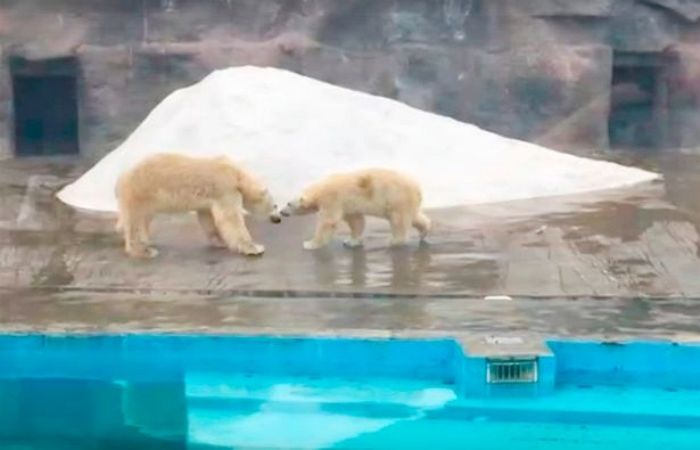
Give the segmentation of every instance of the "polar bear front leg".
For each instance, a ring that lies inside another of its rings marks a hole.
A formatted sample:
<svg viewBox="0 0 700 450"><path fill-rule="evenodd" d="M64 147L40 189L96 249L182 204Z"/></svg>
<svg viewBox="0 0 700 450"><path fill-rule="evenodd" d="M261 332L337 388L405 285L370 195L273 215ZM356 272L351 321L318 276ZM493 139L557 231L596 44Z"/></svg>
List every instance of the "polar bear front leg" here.
<svg viewBox="0 0 700 450"><path fill-rule="evenodd" d="M156 251L151 246L150 228L153 217L150 215L145 214L141 219L138 227L139 233L139 239L142 244L147 247L152 251Z"/></svg>
<svg viewBox="0 0 700 450"><path fill-rule="evenodd" d="M197 210L197 215L200 226L204 232L211 246L218 248L226 248L227 246L225 242L222 238L217 228L211 210Z"/></svg>
<svg viewBox="0 0 700 450"><path fill-rule="evenodd" d="M261 255L265 249L263 245L254 243L245 223L242 202L239 194L228 199L216 202L212 207L212 213L216 227L225 243L231 250L236 251L248 256Z"/></svg>
<svg viewBox="0 0 700 450"><path fill-rule="evenodd" d="M411 221L404 213L395 212L390 214L389 219L391 227L392 238L390 244L392 246L399 246L404 245L407 241L409 228Z"/></svg>
<svg viewBox="0 0 700 450"><path fill-rule="evenodd" d="M312 239L305 241L303 245L304 249L311 250L319 249L326 246L334 235L338 223L343 215L339 211L338 210L319 209L316 229L314 237Z"/></svg>
<svg viewBox="0 0 700 450"><path fill-rule="evenodd" d="M428 235L431 230L432 226L431 220L423 213L419 211L413 219L412 224L415 229L419 232L420 240L421 242L425 242Z"/></svg>
<svg viewBox="0 0 700 450"><path fill-rule="evenodd" d="M350 215L346 215L344 219L347 223L350 229L351 234L349 239L345 240L344 244L348 247L353 248L362 246L362 235L364 231L365 223L365 217L361 214L352 214Z"/></svg>

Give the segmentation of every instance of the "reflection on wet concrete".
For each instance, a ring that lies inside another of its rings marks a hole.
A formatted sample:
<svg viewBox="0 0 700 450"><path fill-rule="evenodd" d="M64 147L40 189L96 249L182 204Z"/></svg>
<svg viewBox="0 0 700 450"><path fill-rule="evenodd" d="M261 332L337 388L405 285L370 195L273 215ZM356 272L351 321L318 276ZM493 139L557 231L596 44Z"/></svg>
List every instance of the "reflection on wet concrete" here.
<svg viewBox="0 0 700 450"><path fill-rule="evenodd" d="M414 241L405 248L388 248L388 226L382 221L369 221L365 248L344 249L339 238L329 248L315 252L304 251L300 243L312 233L313 218L292 218L280 225L251 221L252 233L268 247L264 258L246 258L221 250L208 248L194 218L185 216L159 218L154 225L154 237L162 255L152 261L132 261L123 256L120 238L113 233L114 218L73 211L53 198L51 193L80 173L84 168L68 160L56 163L37 160L3 162L0 166L0 244L0 287L68 287L91 289L220 292L261 291L281 294L295 292L323 292L398 295L480 295L498 293L541 296L576 295L613 296L656 296L673 295L700 296L700 231L700 174L700 157L676 154L657 158L649 164L664 172L665 182L608 192L434 211L435 230L428 246L420 246ZM58 179L29 192L28 181L37 176ZM17 221L21 208L31 211L31 217ZM420 316L420 311L409 311L405 313Z"/></svg>

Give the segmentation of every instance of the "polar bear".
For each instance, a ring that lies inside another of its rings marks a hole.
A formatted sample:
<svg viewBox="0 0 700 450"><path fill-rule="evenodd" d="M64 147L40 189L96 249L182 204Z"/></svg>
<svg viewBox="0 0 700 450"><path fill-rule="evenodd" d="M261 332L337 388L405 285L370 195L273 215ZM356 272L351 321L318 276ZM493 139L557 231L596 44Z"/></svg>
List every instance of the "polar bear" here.
<svg viewBox="0 0 700 450"><path fill-rule="evenodd" d="M418 230L422 243L431 229L431 221L421 210L422 195L419 183L404 175L387 169L367 169L353 172L332 175L317 182L305 189L299 198L287 204L279 213L284 216L318 213L317 227L314 237L303 244L305 249L318 249L328 244L341 220L345 221L350 228L351 236L345 243L349 247L361 246L365 222L364 215L386 218L390 221L392 233L391 245L400 245L406 242L410 226Z"/></svg>
<svg viewBox="0 0 700 450"><path fill-rule="evenodd" d="M264 185L257 179L224 156L201 158L196 158L170 153L160 153L148 157L119 177L116 187L119 215L117 231L123 233L126 253L134 258L153 258L158 252L150 246L149 225L154 216L161 213L196 212L201 226L210 242L216 246L224 246L247 255L261 255L264 251L264 247L253 242L245 223L244 216L246 210L253 214L268 215L272 222L279 223L281 219L276 206Z"/></svg>

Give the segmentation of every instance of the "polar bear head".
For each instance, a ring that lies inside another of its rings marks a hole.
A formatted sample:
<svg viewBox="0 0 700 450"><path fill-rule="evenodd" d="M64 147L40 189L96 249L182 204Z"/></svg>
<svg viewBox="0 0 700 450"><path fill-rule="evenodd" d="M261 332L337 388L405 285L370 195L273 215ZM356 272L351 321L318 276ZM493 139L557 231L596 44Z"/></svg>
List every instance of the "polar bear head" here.
<svg viewBox="0 0 700 450"><path fill-rule="evenodd" d="M306 196L303 195L298 198L289 202L280 212L281 215L287 217L295 215L304 215L313 213L317 212L318 209L315 203L310 201Z"/></svg>
<svg viewBox="0 0 700 450"><path fill-rule="evenodd" d="M267 189L263 188L257 189L248 187L250 188L241 191L243 195L243 205L246 211L254 215L261 216L268 216L271 222L276 223L280 223L281 221L280 211L273 198L270 194Z"/></svg>
<svg viewBox="0 0 700 450"><path fill-rule="evenodd" d="M271 222L280 224L281 220L279 210L273 198L264 184L256 177L245 171L235 168L235 174L236 186L241 195L244 209L251 214L259 216L268 216Z"/></svg>

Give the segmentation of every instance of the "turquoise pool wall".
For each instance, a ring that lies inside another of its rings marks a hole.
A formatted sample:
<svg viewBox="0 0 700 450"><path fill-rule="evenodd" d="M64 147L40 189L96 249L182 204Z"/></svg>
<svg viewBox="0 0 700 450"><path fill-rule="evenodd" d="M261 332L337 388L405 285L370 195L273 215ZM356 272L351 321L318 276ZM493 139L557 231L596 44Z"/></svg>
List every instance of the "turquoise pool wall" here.
<svg viewBox="0 0 700 450"><path fill-rule="evenodd" d="M620 385L661 388L700 389L700 347L697 343L645 342L610 343L589 341L557 341L547 342L555 356L557 382L561 384L596 385Z"/></svg>
<svg viewBox="0 0 700 450"><path fill-rule="evenodd" d="M459 346L452 339L372 339L221 336L161 335L85 336L13 335L0 337L0 377L22 377L51 376L106 379L119 378L138 381L158 380L171 374L191 370L211 370L240 373L295 376L406 378L431 380L452 383L456 382L455 363L463 358Z"/></svg>
<svg viewBox="0 0 700 450"><path fill-rule="evenodd" d="M210 370L248 374L365 378L371 377L430 380L455 385L460 393L468 395L511 393L517 390L527 393L544 394L558 385L627 385L675 388L700 389L700 345L657 342L604 343L598 342L553 340L548 342L552 355L539 357L538 384L509 387L489 385L486 381L486 358L467 355L458 343L451 339L366 339L332 338L166 335L95 335L89 336L35 335L0 335L0 378L50 377L142 381L166 379L171 375L190 370Z"/></svg>

